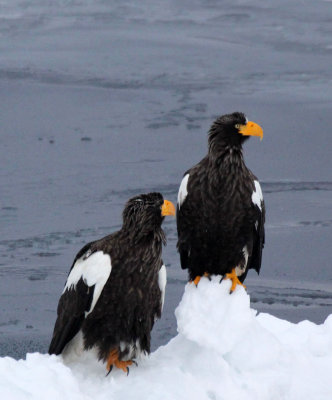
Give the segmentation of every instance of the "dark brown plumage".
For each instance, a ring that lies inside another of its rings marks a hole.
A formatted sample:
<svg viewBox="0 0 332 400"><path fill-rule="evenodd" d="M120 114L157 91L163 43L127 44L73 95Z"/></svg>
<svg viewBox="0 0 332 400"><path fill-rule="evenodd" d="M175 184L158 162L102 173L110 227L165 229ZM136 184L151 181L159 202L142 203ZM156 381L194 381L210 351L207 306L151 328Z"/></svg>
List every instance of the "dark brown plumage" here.
<svg viewBox="0 0 332 400"><path fill-rule="evenodd" d="M193 280L204 273L224 275L236 269L236 274L243 283L249 269L253 268L259 273L264 243L264 231L265 209L260 187L258 180L246 166L243 158L242 149L243 142L251 135L262 137L263 132L258 125L247 120L244 114L237 112L219 118L213 123L209 131L208 154L200 162L185 173L179 192L177 210L178 248L183 269L188 269L190 279Z"/></svg>
<svg viewBox="0 0 332 400"><path fill-rule="evenodd" d="M126 370L133 359L142 352L150 353L150 334L156 318L160 318L163 304L166 279L166 270L162 260L162 246L166 241L161 225L165 215L174 215L175 211L173 204L164 199L160 193L150 193L137 196L128 201L123 212L123 225L120 230L99 240L89 243L80 250L73 263L63 292L58 305L58 314L51 343L49 349L49 354L60 354L71 341L78 338L80 333L83 337L82 350L94 347L98 349L99 358L107 362L107 367L110 371L113 366Z"/></svg>

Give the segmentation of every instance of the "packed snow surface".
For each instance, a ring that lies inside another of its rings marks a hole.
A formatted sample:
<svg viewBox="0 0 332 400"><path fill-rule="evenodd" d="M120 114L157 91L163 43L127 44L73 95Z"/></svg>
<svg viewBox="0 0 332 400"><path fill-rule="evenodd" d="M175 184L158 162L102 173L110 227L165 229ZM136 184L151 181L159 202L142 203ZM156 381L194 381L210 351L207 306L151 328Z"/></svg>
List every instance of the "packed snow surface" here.
<svg viewBox="0 0 332 400"><path fill-rule="evenodd" d="M252 399L256 400L265 399L332 399L332 314L320 325L305 321L295 324L274 317L268 314L257 314L250 306L250 299L243 287L237 287L234 293L229 294L231 283L227 281L220 282L220 277L215 277L210 281L203 277L198 286L187 283L183 297L176 311L179 334L166 345L139 361L138 367L132 366L128 376L121 371L114 371L105 378L105 365L94 360L93 352L66 360L59 356L52 356L36 353L27 355L26 360L17 361L8 357L0 358L0 385L1 399L81 399L136 399L165 399L169 400L184 399Z"/></svg>

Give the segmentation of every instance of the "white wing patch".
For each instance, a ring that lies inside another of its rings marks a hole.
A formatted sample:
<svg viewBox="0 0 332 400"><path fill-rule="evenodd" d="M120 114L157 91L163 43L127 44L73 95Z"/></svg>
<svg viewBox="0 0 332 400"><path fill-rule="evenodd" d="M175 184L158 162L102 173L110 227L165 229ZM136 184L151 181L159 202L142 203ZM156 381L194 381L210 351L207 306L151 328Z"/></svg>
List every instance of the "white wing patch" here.
<svg viewBox="0 0 332 400"><path fill-rule="evenodd" d="M178 194L178 201L177 199L179 209L185 200L188 194L187 187L189 176L189 174L186 174L183 178L181 182Z"/></svg>
<svg viewBox="0 0 332 400"><path fill-rule="evenodd" d="M245 268L246 268L248 261L249 255L247 246L244 246L242 250L244 258L245 258Z"/></svg>
<svg viewBox="0 0 332 400"><path fill-rule="evenodd" d="M158 282L161 293L161 311L162 311L164 303L165 296L165 292L167 280L167 274L165 265L162 265L162 266L159 271L158 278Z"/></svg>
<svg viewBox="0 0 332 400"><path fill-rule="evenodd" d="M255 180L254 182L255 186L255 189L252 194L252 202L259 207L260 210L262 210L263 195L262 192L259 182Z"/></svg>
<svg viewBox="0 0 332 400"><path fill-rule="evenodd" d="M73 288L75 289L78 282L82 277L84 283L90 287L95 286L90 310L85 313L85 316L92 312L109 277L112 269L110 256L100 251L94 253L86 258L86 253L84 256L77 260L69 275L63 292Z"/></svg>

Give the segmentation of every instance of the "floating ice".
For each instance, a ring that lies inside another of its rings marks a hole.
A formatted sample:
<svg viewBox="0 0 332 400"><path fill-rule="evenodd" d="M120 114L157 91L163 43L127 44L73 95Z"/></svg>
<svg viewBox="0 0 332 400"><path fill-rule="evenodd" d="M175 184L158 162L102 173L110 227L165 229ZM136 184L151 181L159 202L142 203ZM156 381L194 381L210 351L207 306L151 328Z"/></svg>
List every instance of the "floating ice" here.
<svg viewBox="0 0 332 400"><path fill-rule="evenodd" d="M250 306L250 298L243 288L239 287L230 295L230 281L220 282L220 277L215 277L210 281L203 277L198 286L187 283L183 297L176 311L179 334L148 357L141 359L138 367L131 367L129 377L121 371L114 371L106 378L105 366L93 359L93 353L88 353L82 358L65 362L61 357L38 354L27 354L26 360L17 361L8 357L0 358L0 390L2 399L68 399L72 400L81 399L155 399L159 400L196 399L203 400L220 399L268 399L332 399L331 375L332 371L332 314L321 326L307 321L294 324L267 314L257 314Z"/></svg>

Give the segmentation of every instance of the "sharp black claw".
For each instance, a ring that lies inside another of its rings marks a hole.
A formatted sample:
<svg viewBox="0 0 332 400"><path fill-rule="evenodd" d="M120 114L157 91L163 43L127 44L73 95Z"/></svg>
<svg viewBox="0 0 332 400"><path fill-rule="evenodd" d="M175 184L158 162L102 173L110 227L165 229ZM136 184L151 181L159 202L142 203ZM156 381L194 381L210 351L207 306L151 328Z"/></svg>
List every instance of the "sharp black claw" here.
<svg viewBox="0 0 332 400"><path fill-rule="evenodd" d="M110 374L113 368L113 365L111 365L107 374L106 373L106 377Z"/></svg>

